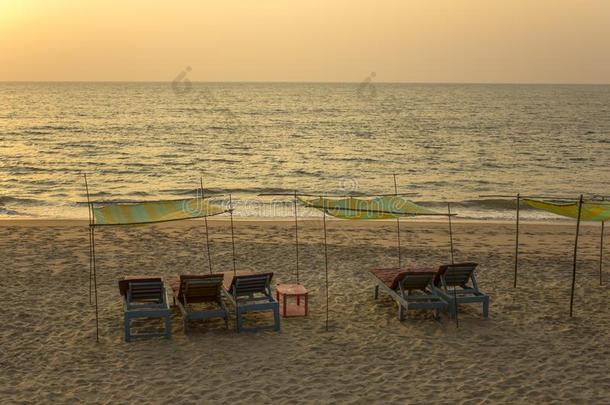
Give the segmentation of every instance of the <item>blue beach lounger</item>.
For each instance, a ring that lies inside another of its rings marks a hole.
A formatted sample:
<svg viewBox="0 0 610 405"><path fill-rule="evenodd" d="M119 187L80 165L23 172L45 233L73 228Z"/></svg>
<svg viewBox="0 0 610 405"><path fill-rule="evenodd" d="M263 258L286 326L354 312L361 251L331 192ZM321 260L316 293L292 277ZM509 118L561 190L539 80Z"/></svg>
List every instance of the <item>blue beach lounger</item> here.
<svg viewBox="0 0 610 405"><path fill-rule="evenodd" d="M207 275L181 275L179 279L174 280L170 282L172 288L174 300L174 305L178 306L183 316L184 331L187 332L189 320L200 320L217 317L223 318L228 329L228 312L223 300L223 274L209 274ZM214 305L217 308L206 308L210 304Z"/></svg>
<svg viewBox="0 0 610 405"><path fill-rule="evenodd" d="M441 296L448 305L451 316L455 318L457 309L455 304L482 304L483 317L487 319L489 310L489 296L484 293L479 289L475 274L475 270L478 264L469 262L465 263L451 264L440 266L440 267L434 283L434 291Z"/></svg>
<svg viewBox="0 0 610 405"><path fill-rule="evenodd" d="M120 292L123 297L124 309L124 327L125 341L128 342L135 338L157 336L163 336L168 339L171 338L171 313L168 305L165 287L161 278L141 278L127 277L119 281L119 288ZM131 329L130 320L139 318L160 318L164 320L164 332L132 334Z"/></svg>
<svg viewBox="0 0 610 405"><path fill-rule="evenodd" d="M264 273L260 274L247 274L231 276L231 280L229 285L225 285L225 294L235 307L237 331L254 331L266 329L280 330L280 326L279 305L273 296L271 290L271 280L274 273ZM273 311L273 325L244 328L243 324L244 322L243 315L249 312L259 312L261 311Z"/></svg>
<svg viewBox="0 0 610 405"><path fill-rule="evenodd" d="M410 269L398 268L382 268L369 270L371 275L376 284L374 288L374 298L378 299L379 289L381 289L392 297L396 302L398 306L398 318L401 322L404 318L404 311L412 309L426 309L435 310L437 318L441 310L445 309L447 305L433 289L432 284L437 271L433 269L420 269L414 268Z"/></svg>

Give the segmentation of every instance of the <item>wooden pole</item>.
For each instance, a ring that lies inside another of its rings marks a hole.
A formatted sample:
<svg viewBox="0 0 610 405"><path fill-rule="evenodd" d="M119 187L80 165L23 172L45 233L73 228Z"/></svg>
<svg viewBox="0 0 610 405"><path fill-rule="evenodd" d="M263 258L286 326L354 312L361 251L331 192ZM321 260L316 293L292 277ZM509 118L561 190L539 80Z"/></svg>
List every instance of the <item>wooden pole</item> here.
<svg viewBox="0 0 610 405"><path fill-rule="evenodd" d="M95 219L93 215L93 209L91 203L90 196L86 174L84 176L89 211L89 215L90 253L90 302L91 300L91 271L93 274L93 280L95 303L96 331L96 341L99 342L99 318L98 303L97 284L96 269L95 246L95 238L94 231Z"/></svg>
<svg viewBox="0 0 610 405"><path fill-rule="evenodd" d="M454 255L453 236L452 232L451 209L451 203L449 202L447 203L449 231L450 241L451 263L454 264L455 263L454 259ZM453 287L455 314L456 328L459 328L458 310L457 295L456 286Z"/></svg>
<svg viewBox="0 0 610 405"><path fill-rule="evenodd" d="M454 248L453 239L451 213L451 203L449 202L447 203L448 213L449 234L450 240L450 247L451 259L451 263L454 264Z"/></svg>
<svg viewBox="0 0 610 405"><path fill-rule="evenodd" d="M603 220L601 223L601 228L600 249L599 270L599 278L600 286L603 285L602 279L603 261L603 256L604 236L604 226L605 222Z"/></svg>
<svg viewBox="0 0 610 405"><path fill-rule="evenodd" d="M204 217L206 242L207 254L209 269L210 274L213 274L210 248L209 237L209 230L208 226L207 211ZM200 179L201 192L202 200L202 204L205 204L204 198L205 199L203 183L202 176Z"/></svg>
<svg viewBox="0 0 610 405"><path fill-rule="evenodd" d="M91 305L93 304L92 297L92 290L93 268L93 248L92 227L90 223L88 231L89 241L89 263L90 267L89 276L89 304Z"/></svg>
<svg viewBox="0 0 610 405"><path fill-rule="evenodd" d="M582 208L583 196L581 193L578 205L578 213L575 239L573 259L573 264L572 281L570 301L570 317L574 316L573 315L573 308L574 294L576 278L577 256L577 250L578 244L581 216Z"/></svg>
<svg viewBox="0 0 610 405"><path fill-rule="evenodd" d="M455 315L456 329L459 328L458 306L457 295L457 287L455 284L453 287L454 299Z"/></svg>
<svg viewBox="0 0 610 405"><path fill-rule="evenodd" d="M398 261L398 268L401 268L401 250L400 229L400 217L396 217L397 231L397 239ZM393 175L395 194L396 198L398 196L397 183L397 178L396 174L393 174Z"/></svg>
<svg viewBox="0 0 610 405"><path fill-rule="evenodd" d="M91 204L88 186L87 177L84 173L84 179L86 191L88 212L89 226L88 232L89 234L89 263L90 267L89 278L89 304L92 305L92 286L93 264L93 253L91 229L92 221L92 217Z"/></svg>
<svg viewBox="0 0 610 405"><path fill-rule="evenodd" d="M514 278L513 287L516 288L517 286L518 263L519 245L519 236L520 214L520 194L518 193L516 197L516 223L515 246L515 253L514 274Z"/></svg>
<svg viewBox="0 0 610 405"><path fill-rule="evenodd" d="M94 232L95 228L93 223L90 228L91 230L92 245L93 269L93 274L95 298L95 306L96 328L96 341L99 342L99 320L98 301L97 282L96 267L95 244L95 236Z"/></svg>
<svg viewBox="0 0 610 405"><path fill-rule="evenodd" d="M326 331L328 331L329 319L329 292L328 269L328 262L327 239L326 216L326 211L323 211L323 218L324 240L324 244L325 266L325 283L326 305Z"/></svg>
<svg viewBox="0 0 610 405"><path fill-rule="evenodd" d="M235 247L234 232L233 215L232 200L232 196L233 195L229 194L229 207L230 217L231 233L232 251L232 255L233 267L234 277L236 274L236 264Z"/></svg>
<svg viewBox="0 0 610 405"><path fill-rule="evenodd" d="M295 244L296 266L296 279L298 285L299 283L299 251L298 228L298 219L297 196L297 192L295 189L294 194L294 209L295 231Z"/></svg>

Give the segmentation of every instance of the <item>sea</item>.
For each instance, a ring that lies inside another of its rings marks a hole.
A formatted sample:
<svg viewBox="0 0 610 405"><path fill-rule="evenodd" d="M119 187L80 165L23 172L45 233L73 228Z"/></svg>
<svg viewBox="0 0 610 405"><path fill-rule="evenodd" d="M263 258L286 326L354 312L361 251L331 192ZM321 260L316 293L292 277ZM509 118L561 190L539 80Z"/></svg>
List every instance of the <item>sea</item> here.
<svg viewBox="0 0 610 405"><path fill-rule="evenodd" d="M206 194L224 205L230 197L237 217L285 218L293 215L292 194L369 196L399 192L414 202L445 212L448 201L459 218L508 220L514 218L515 194L577 198L581 194L610 196L610 85L430 84L377 83L371 78L359 83L264 83L140 82L0 82L0 218L87 218L87 192L84 180L86 173L90 200L103 203L172 199L196 196L202 183ZM552 221L553 215L523 208L524 218ZM302 208L299 216L320 215ZM286 194L265 197L259 194Z"/></svg>

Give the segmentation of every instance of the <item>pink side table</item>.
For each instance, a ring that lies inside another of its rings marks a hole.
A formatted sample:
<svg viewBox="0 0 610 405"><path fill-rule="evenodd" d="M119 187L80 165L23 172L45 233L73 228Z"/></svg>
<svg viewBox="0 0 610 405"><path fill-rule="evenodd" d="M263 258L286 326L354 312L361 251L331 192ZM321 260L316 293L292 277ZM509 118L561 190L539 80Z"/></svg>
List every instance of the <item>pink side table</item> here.
<svg viewBox="0 0 610 405"><path fill-rule="evenodd" d="M284 317L308 316L308 291L302 284L278 284L276 288L276 297L280 307L280 314ZM296 297L296 302L288 302L290 297ZM301 298L304 301L301 307Z"/></svg>

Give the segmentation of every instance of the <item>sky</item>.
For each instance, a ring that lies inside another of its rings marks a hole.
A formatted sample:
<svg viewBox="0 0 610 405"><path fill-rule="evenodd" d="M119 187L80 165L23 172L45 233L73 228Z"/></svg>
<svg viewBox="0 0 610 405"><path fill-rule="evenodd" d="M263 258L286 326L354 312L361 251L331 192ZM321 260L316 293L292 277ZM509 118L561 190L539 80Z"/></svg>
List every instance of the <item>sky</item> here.
<svg viewBox="0 0 610 405"><path fill-rule="evenodd" d="M190 81L268 81L357 82L375 72L377 82L564 83L610 83L610 0L225 0L72 0L0 0L0 81L171 81L188 66Z"/></svg>

